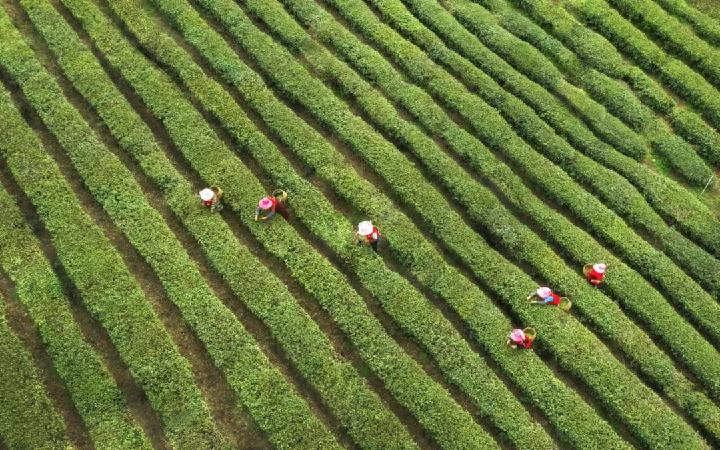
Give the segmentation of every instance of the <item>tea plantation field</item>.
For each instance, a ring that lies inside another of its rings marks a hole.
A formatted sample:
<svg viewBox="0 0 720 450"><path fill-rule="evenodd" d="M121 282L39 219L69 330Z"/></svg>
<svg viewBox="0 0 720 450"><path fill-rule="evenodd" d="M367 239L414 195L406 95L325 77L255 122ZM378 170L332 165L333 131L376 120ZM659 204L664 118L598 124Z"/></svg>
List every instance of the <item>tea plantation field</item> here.
<svg viewBox="0 0 720 450"><path fill-rule="evenodd" d="M720 13L709 0L145 0L0 0L0 449L521 449L720 449L720 81ZM287 192L291 219L254 220L257 201L278 188ZM570 310L528 303L527 296L539 286L548 286L573 303ZM353 231L362 220L372 220L384 237L378 252L357 242ZM538 332L532 349L512 349L506 342L511 329L528 327ZM197 192L210 185L223 189L222 209L212 212L202 205ZM608 265L605 281L596 288L585 279L583 266L599 261Z"/></svg>

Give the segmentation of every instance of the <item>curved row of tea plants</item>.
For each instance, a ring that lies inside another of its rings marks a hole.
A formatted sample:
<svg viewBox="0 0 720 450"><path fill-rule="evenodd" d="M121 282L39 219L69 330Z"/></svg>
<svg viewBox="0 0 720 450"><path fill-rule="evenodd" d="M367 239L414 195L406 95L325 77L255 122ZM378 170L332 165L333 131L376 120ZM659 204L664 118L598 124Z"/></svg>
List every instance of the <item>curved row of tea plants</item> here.
<svg viewBox="0 0 720 450"><path fill-rule="evenodd" d="M346 67L317 47L280 8L248 0L247 5L283 40L293 46L317 71L357 99L359 105L378 126L399 139L402 145L412 150L462 203L474 220L480 222L503 242L513 233L516 241L533 249L514 249L512 253L520 255L548 280L554 282L567 277L544 269L564 265L543 243L500 208L488 192L477 186L461 168L447 157L443 158L441 150L415 128L400 119L390 105ZM690 356L686 361L716 395L720 392L716 383L720 366L707 361L717 360L717 353L639 276L610 255L589 237L534 197L508 169L501 166L477 141L457 130L438 131L450 136L453 131L457 149L464 149L473 166L479 170L509 199L549 235L580 265L589 260L611 260L616 278L607 283L611 292L649 323L654 332L674 349L674 354ZM388 94L407 98L413 112L424 123L445 123L448 129L449 118L441 119L442 114L434 110L431 100L427 101L399 78L390 74L372 51L360 52L358 43L333 24L331 17L305 0L286 0L290 7L321 39L327 37L337 42L345 39L345 46L338 44L339 49L352 48L365 73L386 69L386 77L376 78ZM651 377L671 391L678 386L685 386L682 403L688 405L695 402L692 383L676 381L684 377L662 382L657 380L674 371L671 361L665 359L663 363L652 363ZM627 337L633 334L631 323L620 327L616 319L613 324L604 326L606 333ZM644 341L640 336L632 341L639 343L634 357L641 361L648 359L649 341ZM612 304L597 297L587 305L595 304L607 308ZM710 401L696 398L707 405L710 417L715 415ZM627 342L621 338L615 342L623 348ZM575 288L563 291L577 291L580 298L583 290ZM481 152L486 154L486 158L474 158ZM656 349L655 358L664 359ZM604 318L608 315L606 310L600 317ZM418 108L412 108L413 101Z"/></svg>
<svg viewBox="0 0 720 450"><path fill-rule="evenodd" d="M9 196L0 191L0 243L0 265L14 284L17 297L34 323L57 372L67 390L95 445L99 447L108 447L132 449L150 449L150 444L140 428L132 422L123 395L100 357L86 341L69 308L69 301L60 282L42 251L39 243L25 223L20 211Z"/></svg>
<svg viewBox="0 0 720 450"><path fill-rule="evenodd" d="M306 105L322 121L333 127L338 134L348 141L353 149L374 165L375 170L402 172L401 182L397 177L389 176L388 179L401 197L420 202L423 206L416 206L418 213L431 216L439 222L445 221L445 226L457 233L468 234L461 229L471 230L455 221L453 226L447 223L448 217L452 218L451 224L455 219L455 214L440 214L431 212L447 206L443 200L437 198L437 193L426 189L423 182L418 180L414 170L408 170L407 164L394 157L388 160L387 146L379 140L379 136L357 119L350 118L328 93L327 88L312 81L304 70L291 62L292 57L276 50L277 44L257 31L239 10L232 11L225 9L218 13L219 2L211 5L203 2L203 6L215 12L216 17L226 25L228 30L264 70L268 75L272 76L280 87L297 101ZM469 243L477 242L477 237L473 232L472 236L464 236L462 248L466 251L477 247ZM601 390L609 387L599 380L591 380L596 382L593 387ZM351 123L355 126L338 127L338 123ZM587 375L576 371L577 375L588 379ZM320 102L324 105L320 109L314 102ZM284 63L281 69L278 64L281 59ZM578 335L587 333L577 329ZM579 360L576 355L574 362ZM285 68L291 68L289 73ZM434 226L435 232L439 228Z"/></svg>
<svg viewBox="0 0 720 450"><path fill-rule="evenodd" d="M264 419L259 421L267 432L276 431L279 435L271 434L271 440L280 447L291 448L299 445L310 448L324 448L335 445L332 437L262 353L252 337L214 294L159 214L151 208L129 170L98 141L88 138L90 152L72 144L81 140L68 133L63 142L86 186L94 194L135 247L156 272L168 296L179 308L184 318L205 345L213 361L224 374L237 394L252 411ZM291 356L301 355L299 367L324 368L310 373L309 380L317 385L316 379L333 379L332 383L320 383L319 390L325 394L327 385L343 391L329 396L328 402L335 407L342 405L341 399L351 397L358 415L381 418L382 422L403 429L382 413L383 407L378 399L367 394L358 375L335 360L331 345L307 316L303 328L306 339ZM61 27L61 17L46 3L29 0L24 3L37 28L42 31L52 48L62 52L60 60L64 67L74 66L74 80L81 76L78 86L81 93L95 96L93 104L102 111L105 122L111 129L124 131L135 125L124 120L133 114L127 103L123 111L118 111L119 102L107 102L111 95L102 95L99 84L86 84L89 77L103 72L95 61L95 73L91 72L93 55L85 49L85 58L73 59L72 51L82 51L82 46L68 25ZM191 211L193 189L186 189L183 211ZM121 203L101 197L103 188L112 193L113 197L121 196L127 200ZM75 119L76 126L85 135L92 135L92 130ZM55 123L54 131L60 136L70 132L66 129L59 129ZM117 141L129 144L128 135L120 135ZM262 392L262 397L248 396L249 392ZM274 411L272 421L268 423L267 411ZM285 426L293 417L294 426L290 430ZM335 383L336 379L345 380L345 385ZM379 425L370 423L374 433ZM122 95L115 91L115 98L122 99ZM291 342L299 339L294 332ZM385 442L391 442L389 431ZM295 319L294 326L303 321Z"/></svg>
<svg viewBox="0 0 720 450"><path fill-rule="evenodd" d="M343 275L301 238L293 228L281 222L274 222L272 228L254 225L249 230L260 239L265 248L285 262L293 275L330 313L352 341L370 367L386 382L386 386L401 403L405 405L443 446L452 447L459 445L487 445L491 442L466 413L409 358L386 334L377 320L368 312L364 302L345 280ZM239 218L249 225L254 223L250 214L254 203L266 191L248 170L216 138L199 145L190 141L174 141L199 174L227 187L225 200L238 214ZM82 19L83 24L111 61L126 74L135 67L140 57L136 51L131 66L122 62L119 54L106 46L109 42L126 44L124 39L105 17L98 15L91 20ZM335 241L339 241L351 251L359 250L347 242L349 223L333 225L324 220L325 227ZM169 94L167 84L162 95L155 100L166 102L152 104L155 114L166 113L170 105L163 99ZM86 11L93 6L67 0L65 4L80 11ZM210 131L198 114L193 137L205 127L204 136ZM145 70L139 67L137 74L129 77L131 81L145 80ZM138 14L131 4L126 4L124 14ZM299 216L306 211L294 202L293 207ZM144 36L161 43L156 33ZM308 213L314 213L316 206L308 206ZM128 20L126 24L131 28L136 22ZM142 91L144 96L150 94L145 87ZM177 125L189 126L186 120ZM368 263L373 261L365 254ZM327 203L326 209L333 210Z"/></svg>
<svg viewBox="0 0 720 450"><path fill-rule="evenodd" d="M423 279L431 278L437 283L429 285L435 289L440 289L444 295L451 293L455 303L463 297L467 298L469 293L478 290L465 279L457 276L452 277L454 281L445 281L438 271L438 267L443 267L442 257L437 263L439 256L430 249L430 259L424 256L430 247L424 243L419 250L417 240L412 233L404 234L392 234L392 228L388 228L392 223L393 216L402 217L392 213L392 206L379 206L380 193L373 189L368 189L369 185L360 179L333 156L325 160L326 165L316 166L317 172L341 180L339 188L346 197L366 211L372 211L385 217L383 228L390 238L391 246L397 242L397 247L409 256L404 262L414 271L418 272ZM286 108L279 107L276 100L271 100L267 90L259 87L249 81L257 78L246 72L247 68L238 71L242 63L231 64L232 56L228 56L221 67L234 68L229 74L238 77L233 79L237 88L243 88L243 94L248 96L250 103L266 117L272 116L267 123L282 124L282 131L288 134L285 137L293 148L304 153L301 157L312 160L315 164L322 162L317 159L321 154L333 153L322 139L306 126L301 128L289 126L295 122L294 113ZM291 167L276 150L274 155L269 151L273 148L258 148L250 142L249 149L271 177L275 178L278 182L286 185L292 182L295 187L291 190L293 198L304 203L315 204L312 208L299 212L299 218L306 221L307 227L314 228L321 237L328 236L328 224L334 219L324 218L327 210L324 204L321 212L317 205L320 194L305 183L293 171ZM486 335L490 329L495 336L484 339L491 346L494 352L501 354L504 365L511 365L515 377L521 377L523 386L533 394L544 391L541 380L550 381L553 377L542 364L530 364L516 360L504 345L504 334L511 324L507 323L503 326L488 327L483 330ZM160 56L164 63L176 66L192 90L201 98L213 97L205 92L214 83L208 83L208 80L193 80L189 75L191 62L180 63L183 59L187 62L188 56L182 57L180 52L172 52L168 47L164 51L154 50ZM400 295L405 289L401 286L392 293L397 297L395 311L399 309L410 319L435 315L436 313L406 295ZM217 43L213 48L215 57L219 57L222 42L216 35L212 41L213 31L202 29L197 17L187 14L176 17L190 29L199 31L194 42L202 48L206 48L201 44L207 40ZM240 143L248 139L238 132L244 128L233 125L235 115L232 106L232 98L210 107ZM581 406L582 401L572 400L572 396L564 396L565 388L558 384L554 384L553 403L567 397L567 405L574 411L565 410L553 411L555 417L559 416L564 420L576 414L578 418L587 416L589 410ZM374 259L368 259L366 254L354 252L352 256L344 256L343 259L355 261L359 265L368 265L369 272L376 278L376 282L368 289L374 289L380 299L388 296L378 289L378 274L383 271ZM439 337L436 331L447 326L437 322L431 326L419 330L426 347ZM448 354L446 355L434 351L432 345L429 350L437 357L444 357L440 361L443 366L450 364L458 351L465 347L461 344L451 351L445 344L442 351ZM589 424L591 429L599 432L580 433L583 440L593 435L602 436L603 441L614 442L606 433L603 437L601 429L608 430L596 423ZM509 434L516 440L520 435L524 441L531 435L539 435L531 428L526 428L522 431L510 429ZM329 243L335 246L345 247L344 237L338 242L331 233ZM507 409L498 404L499 408L493 411L493 417L498 414L507 415ZM145 44L154 49L159 41L156 37L147 36L143 41L153 38L153 45ZM478 308L467 308L465 311L473 311L470 316L464 311L465 317L479 317L474 312ZM459 380L454 376L456 381L467 391L468 381ZM314 220L312 216L308 217L308 213L319 213L323 213ZM226 48L221 52L232 55L231 49ZM400 317L403 324L409 322L396 314L396 320ZM498 424L507 423L507 419L501 419ZM548 444L541 444L544 439L535 442L542 446ZM470 398L477 398L477 391ZM400 282L390 282L390 286ZM487 313L488 318L493 319L491 315ZM410 223L404 219L405 225ZM406 225L408 229L414 227ZM400 238L404 235L405 239Z"/></svg>
<svg viewBox="0 0 720 450"><path fill-rule="evenodd" d="M1 99L3 123L13 131L14 140L2 139L0 149L11 172L32 203L51 235L60 260L93 316L103 325L134 378L146 393L151 404L161 417L169 441L177 446L206 447L222 441L211 418L209 410L193 378L189 364L180 354L117 251L100 229L84 211L52 159L45 151L37 136L32 132L4 93ZM9 33L12 27L5 14L0 14L0 64L17 80L26 96L40 104L52 104L48 95L59 95L46 87L44 73L26 69L26 63L34 57L17 44L22 40L17 33ZM62 112L45 108L38 112L57 121L64 121Z"/></svg>

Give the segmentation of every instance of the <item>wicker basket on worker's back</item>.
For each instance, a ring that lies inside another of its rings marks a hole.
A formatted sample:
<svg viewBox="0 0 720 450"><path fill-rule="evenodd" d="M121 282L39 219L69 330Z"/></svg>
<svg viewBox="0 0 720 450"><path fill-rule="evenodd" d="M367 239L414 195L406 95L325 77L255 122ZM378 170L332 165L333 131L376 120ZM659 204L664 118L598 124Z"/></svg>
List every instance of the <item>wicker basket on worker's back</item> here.
<svg viewBox="0 0 720 450"><path fill-rule="evenodd" d="M558 307L564 311L567 312L571 309L572 305L572 302L566 297L561 297L560 303L559 303Z"/></svg>
<svg viewBox="0 0 720 450"><path fill-rule="evenodd" d="M528 327L524 329L523 332L530 340L534 340L536 338L537 334L536 329L532 327Z"/></svg>

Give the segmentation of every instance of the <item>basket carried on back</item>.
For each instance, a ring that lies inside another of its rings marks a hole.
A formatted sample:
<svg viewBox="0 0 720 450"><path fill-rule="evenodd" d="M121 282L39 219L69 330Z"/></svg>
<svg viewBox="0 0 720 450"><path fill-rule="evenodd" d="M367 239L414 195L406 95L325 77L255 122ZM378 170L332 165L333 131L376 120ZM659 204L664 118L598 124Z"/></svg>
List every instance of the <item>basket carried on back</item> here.
<svg viewBox="0 0 720 450"><path fill-rule="evenodd" d="M211 207L212 212L213 211L219 211L223 209L223 206L221 202L223 194L223 190L217 186L211 186L210 188L213 192L215 194L215 198Z"/></svg>
<svg viewBox="0 0 720 450"><path fill-rule="evenodd" d="M536 329L532 327L528 327L523 330L523 333L531 340L535 339L535 338L537 335Z"/></svg>
<svg viewBox="0 0 720 450"><path fill-rule="evenodd" d="M564 311L567 312L571 309L572 305L572 302L566 297L561 297L560 303L559 303L558 307Z"/></svg>
<svg viewBox="0 0 720 450"><path fill-rule="evenodd" d="M273 191L271 195L281 202L285 202L287 200L288 196L287 192L281 189L277 189Z"/></svg>
<svg viewBox="0 0 720 450"><path fill-rule="evenodd" d="M223 194L223 190L217 186L211 186L210 188L215 194L218 201L222 198Z"/></svg>

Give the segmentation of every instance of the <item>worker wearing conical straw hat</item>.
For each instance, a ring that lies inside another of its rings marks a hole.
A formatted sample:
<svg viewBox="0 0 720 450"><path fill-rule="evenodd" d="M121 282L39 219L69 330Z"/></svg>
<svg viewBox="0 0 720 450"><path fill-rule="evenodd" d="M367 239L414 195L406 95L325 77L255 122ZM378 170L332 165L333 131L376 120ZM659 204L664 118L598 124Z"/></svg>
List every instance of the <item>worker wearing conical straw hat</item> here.
<svg viewBox="0 0 720 450"><path fill-rule="evenodd" d="M516 329L512 330L507 341L507 345L510 345L514 349L519 347L522 349L530 349L536 336L533 328L528 328L528 333L521 329Z"/></svg>
<svg viewBox="0 0 720 450"><path fill-rule="evenodd" d="M358 228L356 232L356 236L360 237L361 241L372 246L373 250L376 252L378 251L380 242L382 238L382 236L378 228L373 225L371 221L363 221L358 224Z"/></svg>
<svg viewBox="0 0 720 450"><path fill-rule="evenodd" d="M273 194L262 198L259 202L255 212L255 221L260 220L271 220L278 212L286 221L290 218L289 213L285 205L285 201L287 198L287 192L280 190L275 190Z"/></svg>
<svg viewBox="0 0 720 450"><path fill-rule="evenodd" d="M584 272L587 279L593 286L597 286L603 282L605 274L607 267L607 265L603 263L598 263L590 265L589 264L584 267Z"/></svg>
<svg viewBox="0 0 720 450"><path fill-rule="evenodd" d="M208 207L212 211L214 211L220 207L220 202L222 195L222 191L219 187L215 186L210 186L212 187L202 189L198 194L201 200L202 205Z"/></svg>
<svg viewBox="0 0 720 450"><path fill-rule="evenodd" d="M539 287L536 291L530 294L527 299L529 300L534 297L536 297L539 299L531 301L531 303L542 304L559 305L561 301L561 297L557 294L552 291L549 287Z"/></svg>

